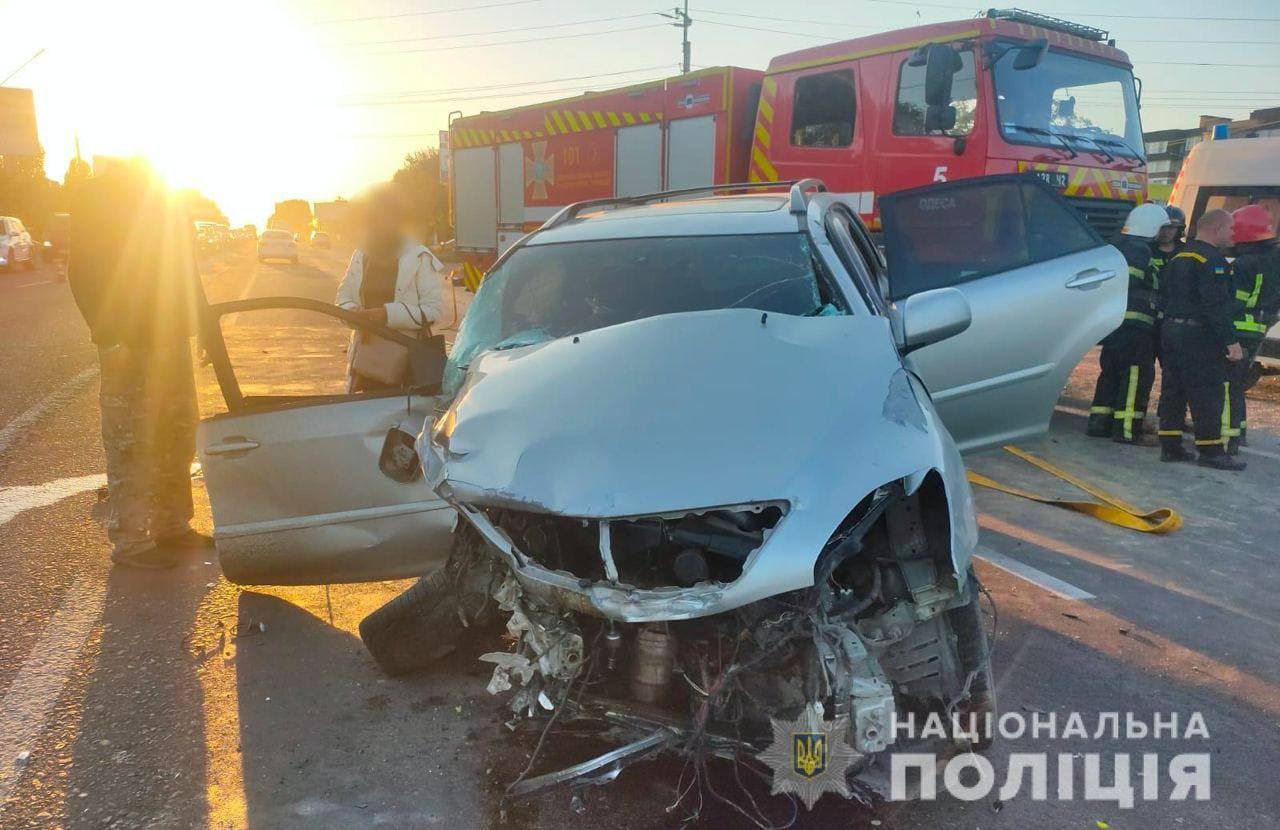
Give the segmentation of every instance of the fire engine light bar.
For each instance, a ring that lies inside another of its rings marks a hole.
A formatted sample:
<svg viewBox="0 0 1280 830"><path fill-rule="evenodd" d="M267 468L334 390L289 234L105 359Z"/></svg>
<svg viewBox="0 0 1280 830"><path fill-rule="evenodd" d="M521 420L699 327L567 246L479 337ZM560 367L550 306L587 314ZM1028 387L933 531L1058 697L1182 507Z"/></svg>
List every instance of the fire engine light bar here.
<svg viewBox="0 0 1280 830"><path fill-rule="evenodd" d="M1109 39L1109 31L1091 27L1017 8L1011 9L989 9L986 16L990 19L1007 20L1059 31L1087 40L1102 42Z"/></svg>

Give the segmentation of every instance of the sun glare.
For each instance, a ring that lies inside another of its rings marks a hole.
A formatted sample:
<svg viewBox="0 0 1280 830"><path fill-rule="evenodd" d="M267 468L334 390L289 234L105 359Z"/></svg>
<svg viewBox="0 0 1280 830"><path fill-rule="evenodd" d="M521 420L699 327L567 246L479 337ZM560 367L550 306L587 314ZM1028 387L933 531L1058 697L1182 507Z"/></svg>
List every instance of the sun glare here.
<svg viewBox="0 0 1280 830"><path fill-rule="evenodd" d="M85 154L143 155L172 186L196 187L214 196L233 222L262 222L275 200L289 196L332 198L335 193L311 193L318 172L349 156L350 129L343 130L337 101L343 92L343 74L317 47L315 27L289 18L281 9L247 0L234 0L216 5L138 1L88 8L101 26L77 26L51 52L44 90L38 88L42 138L46 145L66 144L71 135L82 135Z"/></svg>

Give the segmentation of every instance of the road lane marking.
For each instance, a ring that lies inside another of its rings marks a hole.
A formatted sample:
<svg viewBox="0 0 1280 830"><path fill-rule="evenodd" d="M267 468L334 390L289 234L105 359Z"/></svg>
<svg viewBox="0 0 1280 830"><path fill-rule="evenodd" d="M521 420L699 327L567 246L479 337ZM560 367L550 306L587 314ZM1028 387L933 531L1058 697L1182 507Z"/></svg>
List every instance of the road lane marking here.
<svg viewBox="0 0 1280 830"><path fill-rule="evenodd" d="M98 374L98 368L96 364L84 370L39 401L32 407L16 417L0 430L0 455L6 453L23 435L26 431L48 413L67 402Z"/></svg>
<svg viewBox="0 0 1280 830"><path fill-rule="evenodd" d="M13 287L17 288L23 288L36 286L43 285L53 284L55 280L44 280L40 281L19 284Z"/></svg>
<svg viewBox="0 0 1280 830"><path fill-rule="evenodd" d="M1070 600L1086 600L1096 598L1093 594L1017 560L986 548L981 548L975 553L976 557L1015 576L1033 584L1059 597Z"/></svg>
<svg viewBox="0 0 1280 830"><path fill-rule="evenodd" d="M1244 454L1280 461L1280 453L1275 453L1246 446L1244 446L1239 449ZM1063 413L1087 418L1090 413L1086 410L1061 404L1054 407L1056 410Z"/></svg>
<svg viewBox="0 0 1280 830"><path fill-rule="evenodd" d="M105 584L101 577L80 577L72 585L59 608L48 622L41 636L0 702L0 803L7 801L24 770L15 760L21 751L30 750L41 734L73 670L83 647L102 613L105 599Z"/></svg>
<svg viewBox="0 0 1280 830"><path fill-rule="evenodd" d="M0 528L21 513L31 509L48 506L75 495L105 486L107 482L106 474L94 474L76 477L59 479L37 485L29 485L0 487ZM0 756L0 764L4 760Z"/></svg>

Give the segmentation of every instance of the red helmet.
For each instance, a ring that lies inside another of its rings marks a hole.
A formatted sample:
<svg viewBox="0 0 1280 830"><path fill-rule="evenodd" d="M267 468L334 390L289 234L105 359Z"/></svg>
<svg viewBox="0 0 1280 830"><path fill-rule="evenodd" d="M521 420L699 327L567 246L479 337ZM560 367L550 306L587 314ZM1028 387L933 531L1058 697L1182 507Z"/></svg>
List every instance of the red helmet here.
<svg viewBox="0 0 1280 830"><path fill-rule="evenodd" d="M1253 204L1239 208L1232 212L1234 243L1238 243L1265 241L1275 238L1277 234L1276 223L1269 210L1262 205Z"/></svg>

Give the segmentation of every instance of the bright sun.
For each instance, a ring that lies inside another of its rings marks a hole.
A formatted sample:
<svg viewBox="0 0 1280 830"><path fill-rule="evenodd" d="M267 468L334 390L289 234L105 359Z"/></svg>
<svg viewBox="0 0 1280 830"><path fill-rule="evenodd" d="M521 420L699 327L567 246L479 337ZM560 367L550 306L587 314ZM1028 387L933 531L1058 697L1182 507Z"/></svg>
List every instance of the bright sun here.
<svg viewBox="0 0 1280 830"><path fill-rule="evenodd" d="M83 5L84 12L103 25L75 25L55 47L37 94L42 136L76 133L85 137L84 153L143 155L175 187L197 187L215 198L233 222L262 222L275 200L283 197L330 198L338 194L310 194L317 172L350 154L350 129L343 129L338 104L345 80L314 42L315 28L297 23L276 9L248 0L230 0L216 5L130 0L123 3Z"/></svg>

